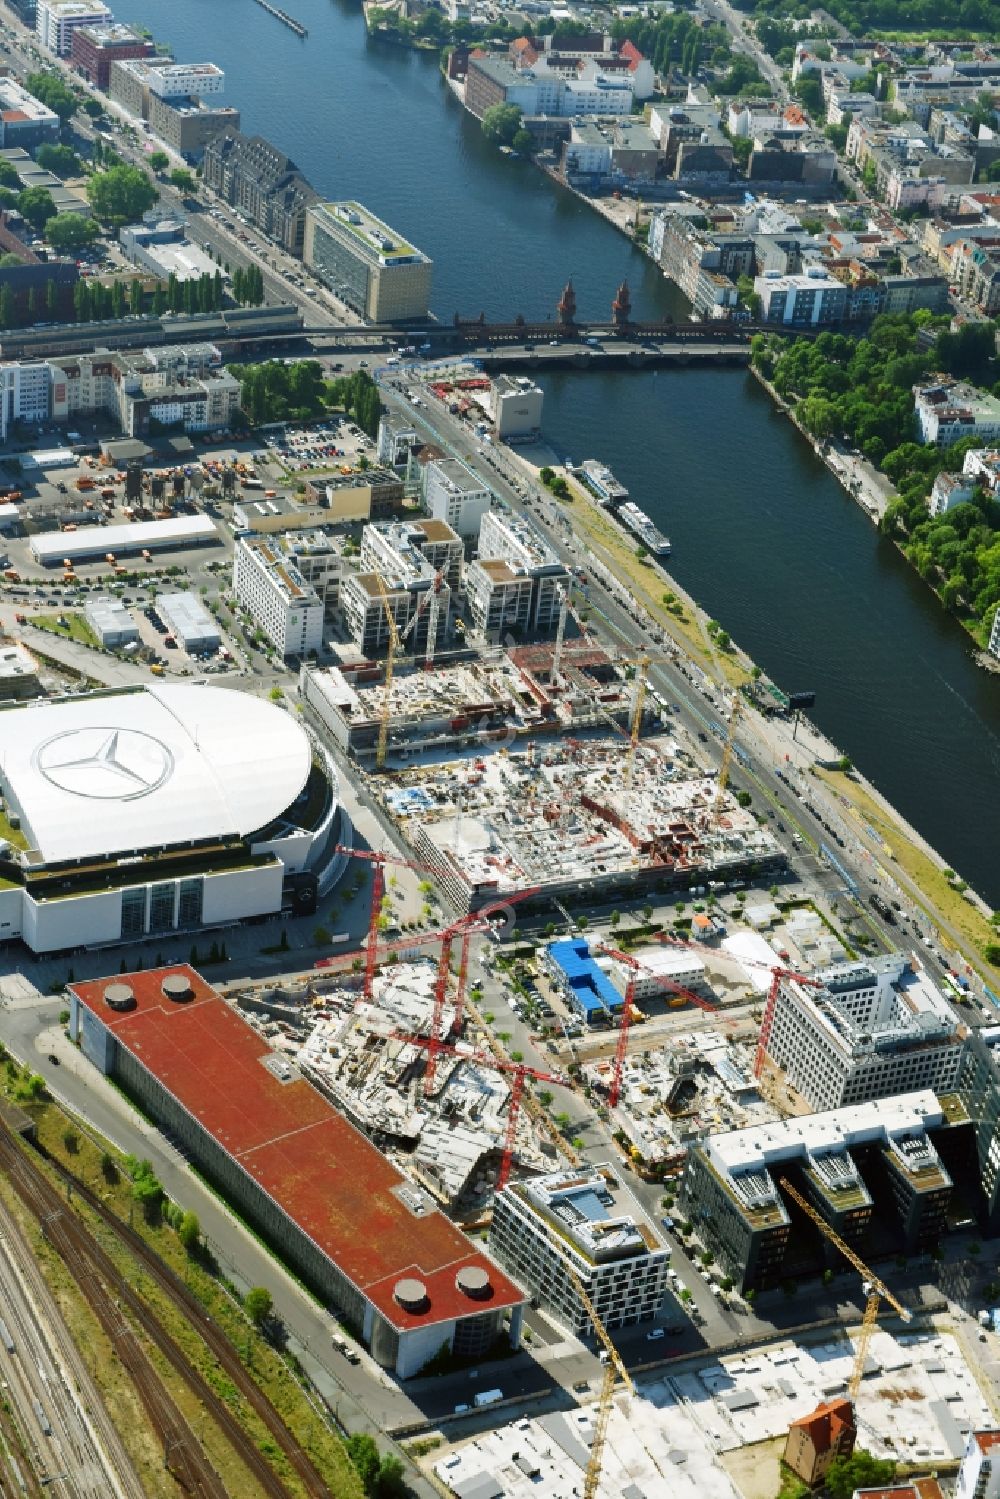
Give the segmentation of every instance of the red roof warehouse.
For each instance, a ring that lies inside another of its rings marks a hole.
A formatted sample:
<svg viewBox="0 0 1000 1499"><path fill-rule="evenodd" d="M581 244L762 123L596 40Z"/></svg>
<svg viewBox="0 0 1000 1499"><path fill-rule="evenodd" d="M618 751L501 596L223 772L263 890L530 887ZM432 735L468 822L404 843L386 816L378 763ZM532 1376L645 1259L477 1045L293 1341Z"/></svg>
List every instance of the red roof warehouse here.
<svg viewBox="0 0 1000 1499"><path fill-rule="evenodd" d="M518 1342L525 1294L484 1255L473 1250L462 1233L306 1080L288 1059L272 1051L191 967L182 965L71 985L71 1029L85 1053L102 1071L118 1080L143 1108L182 1141L199 1165L309 1283L327 1298L369 1344L376 1359L402 1377L415 1374L446 1340L456 1351L479 1357L502 1331L504 1312L511 1312L511 1341Z"/></svg>

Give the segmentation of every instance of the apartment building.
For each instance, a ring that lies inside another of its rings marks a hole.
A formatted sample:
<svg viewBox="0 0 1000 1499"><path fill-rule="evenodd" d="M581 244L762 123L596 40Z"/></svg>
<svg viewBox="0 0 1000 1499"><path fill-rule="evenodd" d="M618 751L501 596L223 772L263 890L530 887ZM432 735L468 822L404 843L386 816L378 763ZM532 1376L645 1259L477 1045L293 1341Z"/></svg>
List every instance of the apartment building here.
<svg viewBox="0 0 1000 1499"><path fill-rule="evenodd" d="M54 421L65 422L103 411L116 417L123 431L130 437L146 436L156 423L163 427L179 425L187 432L221 430L231 425L239 406L240 384L222 365L220 351L212 345L176 345L148 349L141 353L100 351L48 361L52 381L51 416Z"/></svg>
<svg viewBox="0 0 1000 1499"><path fill-rule="evenodd" d="M1000 439L1000 399L977 387L958 381L946 380L932 385L914 388L915 411L920 441L945 448L966 437L974 437L986 443Z"/></svg>
<svg viewBox="0 0 1000 1499"><path fill-rule="evenodd" d="M0 78L0 148L21 148L29 152L42 144L59 142L61 125L58 115L10 76ZM25 161L26 166L33 165Z"/></svg>
<svg viewBox="0 0 1000 1499"><path fill-rule="evenodd" d="M289 157L260 135L246 136L237 131L228 131L215 137L206 147L202 165L205 184L265 234L279 243L289 252L301 256L303 248L306 208L317 200L317 194Z"/></svg>
<svg viewBox="0 0 1000 1499"><path fill-rule="evenodd" d="M59 57L70 57L74 31L80 27L105 25L113 20L111 9L99 0L38 0L36 8L35 31L42 46Z"/></svg>
<svg viewBox="0 0 1000 1499"><path fill-rule="evenodd" d="M49 420L52 406L52 370L46 361L0 363L0 442L6 442L14 424L18 422L39 423Z"/></svg>
<svg viewBox="0 0 1000 1499"><path fill-rule="evenodd" d="M677 283L696 309L701 312L736 306L738 299L735 282L741 275L753 275L755 263L755 247L751 235L710 233L696 227L687 218L665 213L654 216L650 234L650 249L668 276Z"/></svg>
<svg viewBox="0 0 1000 1499"><path fill-rule="evenodd" d="M465 546L453 528L441 519L427 519L366 525L362 531L360 569L377 571L387 583L431 584L439 572L450 590L460 587Z"/></svg>
<svg viewBox="0 0 1000 1499"><path fill-rule="evenodd" d="M424 498L426 506L434 518L445 523L464 539L473 539L479 536L483 518L491 508L492 494L481 478L458 459L444 458L428 463L424 471Z"/></svg>
<svg viewBox="0 0 1000 1499"><path fill-rule="evenodd" d="M487 403L499 438L509 443L534 437L541 429L544 394L543 389L527 376L499 376L493 377Z"/></svg>
<svg viewBox="0 0 1000 1499"><path fill-rule="evenodd" d="M489 55L470 56L465 82L465 106L480 119L492 105L506 103L520 107L524 116L550 116L574 118L587 115L630 116L635 95L635 76L627 69L618 69L607 60L599 58L573 60L565 67L555 56L536 55L530 66L517 68L506 59Z"/></svg>
<svg viewBox="0 0 1000 1499"><path fill-rule="evenodd" d="M773 271L754 278L754 290L760 298L760 319L765 322L809 326L842 322L847 317L848 289L822 266L811 266L802 273L782 275Z"/></svg>
<svg viewBox="0 0 1000 1499"><path fill-rule="evenodd" d="M377 324L427 319L432 271L432 261L357 202L316 203L306 209L303 244L303 260L316 272L335 295L364 318Z"/></svg>
<svg viewBox="0 0 1000 1499"><path fill-rule="evenodd" d="M1000 610L998 610L994 618L987 647L989 653L1000 661Z"/></svg>
<svg viewBox="0 0 1000 1499"><path fill-rule="evenodd" d="M975 304L984 315L993 317L1000 309L1000 227L993 242L960 241L955 247L951 262L951 279L960 297Z"/></svg>
<svg viewBox="0 0 1000 1499"><path fill-rule="evenodd" d="M131 27L118 23L109 23L104 25L79 27L73 31L70 58L75 69L93 85L106 92L110 82L110 70L114 62L146 58L154 55L155 49L153 42L134 31Z"/></svg>
<svg viewBox="0 0 1000 1499"><path fill-rule="evenodd" d="M491 1255L531 1291L539 1305L577 1337L591 1336L593 1324L572 1277L579 1280L605 1326L612 1329L651 1320L660 1308L666 1284L670 1253L614 1166L585 1166L576 1171L555 1172L528 1182L509 1183L496 1197L489 1243Z"/></svg>
<svg viewBox="0 0 1000 1499"><path fill-rule="evenodd" d="M113 62L110 69L109 92L111 99L132 115L147 122L151 132L180 155L193 159L200 158L210 142L219 135L239 131L240 111L218 101L224 87L225 73L213 63L177 64L168 59L148 58Z"/></svg>
<svg viewBox="0 0 1000 1499"><path fill-rule="evenodd" d="M955 1486L955 1499L1000 1499L1000 1430L980 1430L970 1432Z"/></svg>
<svg viewBox="0 0 1000 1499"><path fill-rule="evenodd" d="M814 1274L826 1267L837 1268L837 1251L818 1235L781 1185L786 1179L845 1241L864 1255L874 1225L884 1246L891 1241L907 1255L933 1248L944 1230L954 1185L935 1144L966 1117L955 1100L941 1100L929 1089L711 1136L689 1150L681 1191L685 1214L698 1224L722 1267L742 1292L773 1287L792 1274Z"/></svg>
<svg viewBox="0 0 1000 1499"><path fill-rule="evenodd" d="M941 1093L955 1086L961 1051L958 1022L940 991L924 971L916 971L905 956L896 952L867 961L846 962L820 971L807 983L786 976L779 985L767 1050L772 1061L814 1109L831 1109L929 1087Z"/></svg>
<svg viewBox="0 0 1000 1499"><path fill-rule="evenodd" d="M237 536L234 560L233 585L238 604L247 610L282 658L294 655L302 657L321 648L323 640L324 606L319 594L305 579L299 569L270 538L254 535Z"/></svg>
<svg viewBox="0 0 1000 1499"><path fill-rule="evenodd" d="M555 627L568 574L564 565L529 519L504 507L496 507L484 513L480 529L477 560L468 568L466 579L470 611L477 628L487 633L503 628L542 633Z"/></svg>

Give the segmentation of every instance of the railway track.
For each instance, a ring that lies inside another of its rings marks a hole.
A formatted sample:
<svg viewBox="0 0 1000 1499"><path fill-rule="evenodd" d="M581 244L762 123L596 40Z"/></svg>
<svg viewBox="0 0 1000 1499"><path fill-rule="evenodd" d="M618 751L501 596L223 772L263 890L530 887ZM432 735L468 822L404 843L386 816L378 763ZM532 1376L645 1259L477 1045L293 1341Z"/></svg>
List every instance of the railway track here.
<svg viewBox="0 0 1000 1499"><path fill-rule="evenodd" d="M5 1129L0 1129L0 1164L25 1205L38 1219L46 1238L58 1252L87 1299L135 1388L164 1447L164 1463L183 1489L195 1499L228 1499L225 1487L209 1461L196 1434L170 1394L125 1313L124 1307L134 1316L146 1338L167 1358L227 1437L240 1458L272 1499L287 1499L287 1491L230 1412L187 1360L75 1213L65 1206L58 1192Z"/></svg>
<svg viewBox="0 0 1000 1499"><path fill-rule="evenodd" d="M307 1454L296 1441L267 1397L249 1373L226 1333L209 1317L200 1301L181 1279L163 1263L138 1232L118 1218L96 1194L80 1182L53 1157L45 1156L49 1163L66 1183L121 1239L157 1286L185 1314L243 1398L253 1409L283 1452L308 1494L316 1499L336 1499Z"/></svg>

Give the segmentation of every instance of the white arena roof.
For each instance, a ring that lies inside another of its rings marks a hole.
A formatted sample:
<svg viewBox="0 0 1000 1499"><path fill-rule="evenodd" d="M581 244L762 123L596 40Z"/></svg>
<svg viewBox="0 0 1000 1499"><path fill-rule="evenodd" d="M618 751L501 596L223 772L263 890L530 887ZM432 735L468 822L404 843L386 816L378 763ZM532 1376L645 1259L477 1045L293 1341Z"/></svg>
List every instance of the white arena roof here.
<svg viewBox="0 0 1000 1499"><path fill-rule="evenodd" d="M0 712L0 781L30 843L47 863L102 857L227 836L244 836L265 827L288 808L305 786L311 766L311 748L305 731L287 711L242 692L208 686L154 684L137 691L37 702Z"/></svg>

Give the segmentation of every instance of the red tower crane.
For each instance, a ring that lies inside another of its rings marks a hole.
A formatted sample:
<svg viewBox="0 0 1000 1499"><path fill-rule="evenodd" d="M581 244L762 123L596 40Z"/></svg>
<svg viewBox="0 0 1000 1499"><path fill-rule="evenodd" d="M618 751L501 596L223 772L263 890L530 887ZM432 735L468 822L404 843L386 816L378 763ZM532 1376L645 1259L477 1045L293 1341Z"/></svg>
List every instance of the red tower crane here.
<svg viewBox="0 0 1000 1499"><path fill-rule="evenodd" d="M609 1106L614 1109L619 1101L622 1074L627 1048L628 1034L633 1016L636 975L645 970L645 965L636 957L605 944L598 944L595 950L606 953L627 965L630 971L626 986L609 1098ZM712 1013L718 1013L718 1007L701 996L668 978L650 974L664 988L688 1000L697 1006Z"/></svg>
<svg viewBox="0 0 1000 1499"><path fill-rule="evenodd" d="M550 1074L522 1063L506 1061L481 1051L464 1051L449 1045L399 1032L394 1032L394 1038L414 1045L428 1052L428 1061L430 1065L441 1052L512 1075L511 1089L499 1177L496 1190L502 1190L510 1176L516 1139L516 1129L526 1077L560 1086L568 1086L568 1080L560 1075ZM426 1085L434 1080L429 1067L424 1080Z"/></svg>

